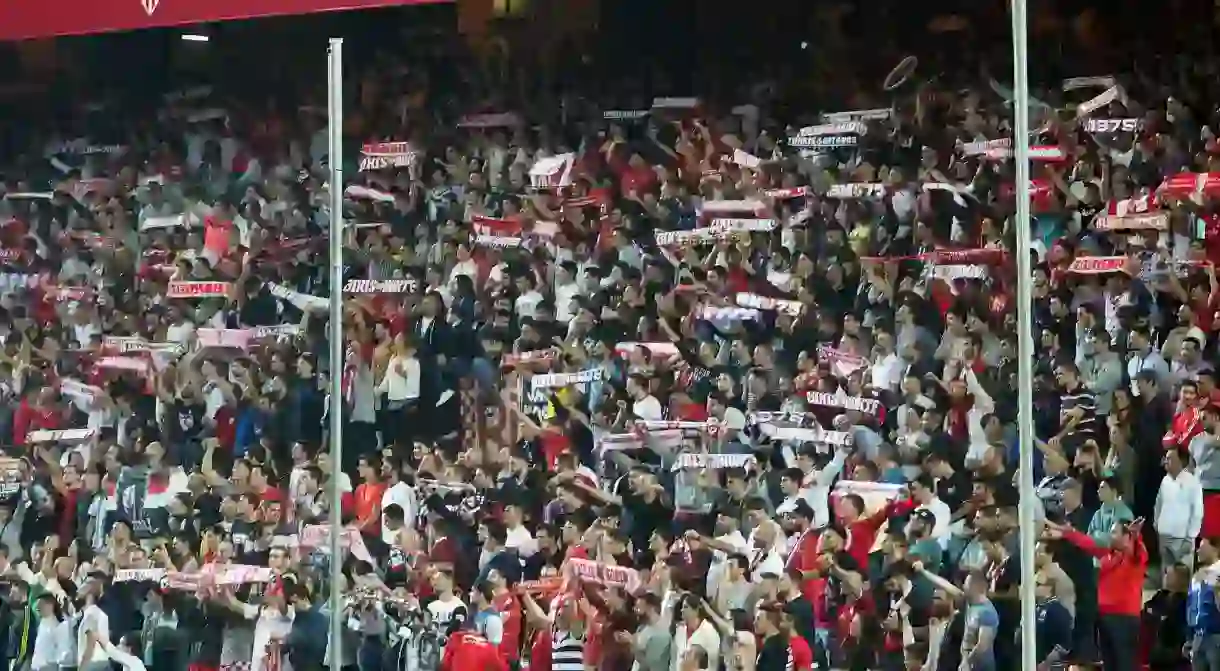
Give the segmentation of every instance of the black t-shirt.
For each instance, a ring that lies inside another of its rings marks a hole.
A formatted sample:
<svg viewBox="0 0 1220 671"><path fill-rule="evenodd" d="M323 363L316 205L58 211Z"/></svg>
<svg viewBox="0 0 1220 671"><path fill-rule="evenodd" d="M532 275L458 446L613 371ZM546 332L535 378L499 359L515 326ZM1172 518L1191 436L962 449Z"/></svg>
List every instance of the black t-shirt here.
<svg viewBox="0 0 1220 671"><path fill-rule="evenodd" d="M198 439L203 430L203 418L205 410L204 404L196 401L187 401L179 399L174 402L173 407L171 431L176 440L183 441L193 441Z"/></svg>
<svg viewBox="0 0 1220 671"><path fill-rule="evenodd" d="M279 317L277 313L278 301L269 291L263 289L253 296L247 298L239 313L239 319L242 325L247 327L260 326L271 326L279 324Z"/></svg>
<svg viewBox="0 0 1220 671"><path fill-rule="evenodd" d="M973 488L969 474L964 471L956 471L950 476L936 481L936 496L952 510L959 510L966 501L971 497Z"/></svg>
<svg viewBox="0 0 1220 671"><path fill-rule="evenodd" d="M661 496L657 495L651 502L647 502L639 495L633 492L627 492L622 496L623 508L631 516L630 539L636 549L647 547L648 541L653 533L664 525L670 524L673 514L672 509L666 505Z"/></svg>
<svg viewBox="0 0 1220 671"><path fill-rule="evenodd" d="M787 671L790 652L789 641L787 637L780 634L775 634L765 639L759 650L756 667L756 671Z"/></svg>

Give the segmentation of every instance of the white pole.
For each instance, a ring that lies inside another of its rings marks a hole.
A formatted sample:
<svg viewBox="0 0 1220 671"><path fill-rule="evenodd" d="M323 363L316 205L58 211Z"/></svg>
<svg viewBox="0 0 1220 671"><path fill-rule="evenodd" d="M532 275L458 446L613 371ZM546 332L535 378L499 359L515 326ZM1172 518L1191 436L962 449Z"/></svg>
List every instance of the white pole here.
<svg viewBox="0 0 1220 671"><path fill-rule="evenodd" d="M1029 98L1027 64L1027 21L1026 0L1011 0L1014 67L1014 157L1016 169L1015 195L1016 199L1016 229L1018 352L1018 421L1020 449L1019 498L1021 637L1021 671L1035 671L1037 664L1035 645L1036 611L1034 556L1037 539L1034 509L1033 453L1034 449L1032 392L1034 359L1031 285L1032 275L1030 251Z"/></svg>
<svg viewBox="0 0 1220 671"><path fill-rule="evenodd" d="M342 465L343 444L342 427L344 349L342 312L343 304L343 208L342 141L343 109L342 38L333 38L329 40L328 61L328 148L330 209L329 236L329 258L330 280L329 313L330 402L329 413L331 474L330 532L330 671L339 671L342 664L342 597L340 587L342 578L341 517L341 494L337 475Z"/></svg>

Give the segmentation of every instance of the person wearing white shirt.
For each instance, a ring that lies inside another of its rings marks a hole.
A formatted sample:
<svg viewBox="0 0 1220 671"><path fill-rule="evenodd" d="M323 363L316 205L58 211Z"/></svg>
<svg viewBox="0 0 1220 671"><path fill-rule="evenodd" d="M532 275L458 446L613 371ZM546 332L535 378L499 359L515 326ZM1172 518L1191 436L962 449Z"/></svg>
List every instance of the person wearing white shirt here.
<svg viewBox="0 0 1220 671"><path fill-rule="evenodd" d="M918 504L916 510L927 510L933 515L934 523L929 537L942 545L942 549L946 547L949 539L952 511L948 505L937 497L933 477L926 475L922 475L910 484L912 499Z"/></svg>
<svg viewBox="0 0 1220 671"><path fill-rule="evenodd" d="M80 615L80 623L77 630L77 647L78 653L77 668L81 671L110 671L110 659L102 644L110 639L110 634L108 616L95 604L102 591L101 583L95 579L91 579L85 587L85 606Z"/></svg>
<svg viewBox="0 0 1220 671"><path fill-rule="evenodd" d="M748 540L749 545L750 577L751 582L757 583L762 580L764 575L780 576L785 570L784 552L787 547L787 541L778 524L771 520L767 520L752 531Z"/></svg>
<svg viewBox="0 0 1220 671"><path fill-rule="evenodd" d="M103 642L102 647L109 656L111 660L120 664L125 671L146 671L146 667L144 663L134 652L130 638L125 636L121 640L121 644L118 648L108 641Z"/></svg>
<svg viewBox="0 0 1220 671"><path fill-rule="evenodd" d="M506 530L506 538L505 547L515 549L519 557L524 558L530 557L538 552L538 543L529 530L523 523L523 512L519 505L511 504L505 506L503 514L503 520Z"/></svg>
<svg viewBox="0 0 1220 671"><path fill-rule="evenodd" d="M393 346L394 350L381 380L376 389L377 394L384 394L388 403L387 409L394 411L400 410L408 404L418 400L420 395L420 364L415 355L415 347L408 342L402 333L394 338Z"/></svg>
<svg viewBox="0 0 1220 671"><path fill-rule="evenodd" d="M636 419L648 421L659 421L663 419L663 409L658 399L649 392L646 380L642 377L633 375L629 377L626 387L628 395L632 398L632 412Z"/></svg>
<svg viewBox="0 0 1220 671"><path fill-rule="evenodd" d="M894 346L894 339L892 335L883 331L875 331L874 354L870 370L872 385L875 389L896 390L901 382L907 366L906 362L896 353Z"/></svg>
<svg viewBox="0 0 1220 671"><path fill-rule="evenodd" d="M556 274L554 284L555 308L556 313L555 317L556 323L567 324L577 313L573 306L573 300L582 294L582 289L576 278L577 267L575 263L570 260L559 265L556 269Z"/></svg>
<svg viewBox="0 0 1220 671"><path fill-rule="evenodd" d="M58 607L54 596L48 593L44 593L38 598L36 607L39 616L39 620L34 647L30 662L30 671L57 671L62 650L64 646L58 613Z"/></svg>
<svg viewBox="0 0 1220 671"><path fill-rule="evenodd" d="M542 302L544 298L542 294L538 292L534 286L534 279L532 275L524 275L517 278L517 286L520 292L514 302L514 307L515 313L519 318L526 316L531 317L535 315L535 310L538 304Z"/></svg>
<svg viewBox="0 0 1220 671"><path fill-rule="evenodd" d="M1196 476L1185 468L1190 459L1188 453L1182 448L1167 450L1163 459L1166 472L1157 494L1154 517L1162 561L1166 565L1181 564L1193 569L1195 552L1194 546L1201 530L1203 514L1203 496L1201 484Z"/></svg>
<svg viewBox="0 0 1220 671"><path fill-rule="evenodd" d="M808 503L814 512L813 528L821 528L830 523L829 499L832 486L843 470L849 451L837 448L830 461L821 469L813 469L805 473L802 483L801 497Z"/></svg>
<svg viewBox="0 0 1220 671"><path fill-rule="evenodd" d="M402 465L401 458L391 455L382 462L381 469L381 476L386 479L387 486L382 496L381 510L385 510L391 505L398 505L403 512L405 522L409 525L413 524L418 510L418 498L413 487L402 481L401 476ZM389 545L394 545L398 539L399 529L390 529L387 525L388 520L382 515L382 540Z"/></svg>
<svg viewBox="0 0 1220 671"><path fill-rule="evenodd" d="M706 669L718 669L720 654L720 636L713 624L702 611L702 606L693 596L687 595L678 603L680 621L675 630L673 640L673 662L671 669L684 668L681 664L688 650L696 646L702 648L707 655L708 661Z"/></svg>

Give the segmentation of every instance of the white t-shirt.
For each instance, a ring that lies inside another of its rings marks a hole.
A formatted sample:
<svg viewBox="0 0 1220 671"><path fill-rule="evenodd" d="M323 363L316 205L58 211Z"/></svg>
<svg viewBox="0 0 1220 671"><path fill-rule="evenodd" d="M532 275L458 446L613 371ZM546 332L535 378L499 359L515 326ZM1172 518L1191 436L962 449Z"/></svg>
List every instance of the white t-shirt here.
<svg viewBox="0 0 1220 671"><path fill-rule="evenodd" d="M507 530L506 547L516 549L520 557L529 557L535 554L538 549L537 542L529 531L523 525Z"/></svg>
<svg viewBox="0 0 1220 671"><path fill-rule="evenodd" d="M447 600L437 599L428 604L427 609L430 615L433 626L440 631L445 631L450 628L450 625L455 623L459 625L465 622L469 615L469 610L464 602L459 598L453 597Z"/></svg>
<svg viewBox="0 0 1220 671"><path fill-rule="evenodd" d="M398 482L383 493L381 507L383 511L391 504L397 505L402 508L407 525L412 524L416 512L416 496L414 490L404 482ZM382 514L382 541L393 546L396 540L397 532L391 530L385 525L386 517Z"/></svg>
<svg viewBox="0 0 1220 671"><path fill-rule="evenodd" d="M529 290L516 298L514 303L515 313L519 316L534 316L536 306L545 298L540 293L535 290Z"/></svg>
<svg viewBox="0 0 1220 671"><path fill-rule="evenodd" d="M110 635L108 617L96 604L89 604L82 612L80 625L77 632L77 645L78 655L82 656L78 663L78 667L82 668L91 663L108 662L110 658L101 644L102 641L109 641ZM99 642L93 647L91 659L83 659L87 647L88 639L87 634L93 632Z"/></svg>
<svg viewBox="0 0 1220 671"><path fill-rule="evenodd" d="M283 613L268 607L260 607L248 604L243 604L243 615L248 620L255 620L253 647L254 654L250 666L250 671L263 671L266 664L266 654L267 647L273 640L286 638L290 632L296 611L290 608Z"/></svg>
<svg viewBox="0 0 1220 671"><path fill-rule="evenodd" d="M660 402L653 395L649 394L642 399L633 403L632 410L633 414L639 419L651 421L659 421L663 419L663 412Z"/></svg>

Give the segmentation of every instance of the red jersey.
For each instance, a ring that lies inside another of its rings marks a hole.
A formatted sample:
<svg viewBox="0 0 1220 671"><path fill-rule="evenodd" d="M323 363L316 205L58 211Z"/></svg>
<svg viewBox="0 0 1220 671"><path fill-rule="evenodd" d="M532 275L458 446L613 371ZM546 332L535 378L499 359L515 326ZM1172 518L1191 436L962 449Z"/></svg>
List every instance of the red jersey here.
<svg viewBox="0 0 1220 671"><path fill-rule="evenodd" d="M1128 548L1124 550L1100 547L1086 534L1073 530L1063 532L1063 539L1071 543L1099 560L1098 583L1098 609L1101 615L1128 615L1137 616L1141 613L1143 598L1142 590L1144 578L1148 564L1148 553L1139 534L1132 534Z"/></svg>
<svg viewBox="0 0 1220 671"><path fill-rule="evenodd" d="M847 525L847 535L845 551L856 561L858 566L868 566L868 556L875 542L880 527L892 516L901 516L913 510L916 504L913 500L904 500L890 502L876 513L859 519Z"/></svg>
<svg viewBox="0 0 1220 671"><path fill-rule="evenodd" d="M810 671L813 667L813 655L811 647L801 636L793 634L789 639L789 667L795 671Z"/></svg>
<svg viewBox="0 0 1220 671"><path fill-rule="evenodd" d="M503 625L502 641L499 647L502 657L509 662L516 661L519 655L521 641L522 619L522 607L514 594L506 593L495 598L493 602L494 609L501 614Z"/></svg>
<svg viewBox="0 0 1220 671"><path fill-rule="evenodd" d="M1177 447L1186 448L1194 437L1203 431L1200 412L1196 407L1186 407L1176 413L1173 418L1169 430L1163 438L1163 447L1168 450Z"/></svg>
<svg viewBox="0 0 1220 671"><path fill-rule="evenodd" d="M787 560L786 568L798 570L804 572L817 570L819 534L806 530L798 538ZM800 588L803 596L813 603L817 603L822 580L815 578L801 580Z"/></svg>
<svg viewBox="0 0 1220 671"><path fill-rule="evenodd" d="M444 651L439 671L508 671L508 666L497 648L481 636L466 632L449 637Z"/></svg>

